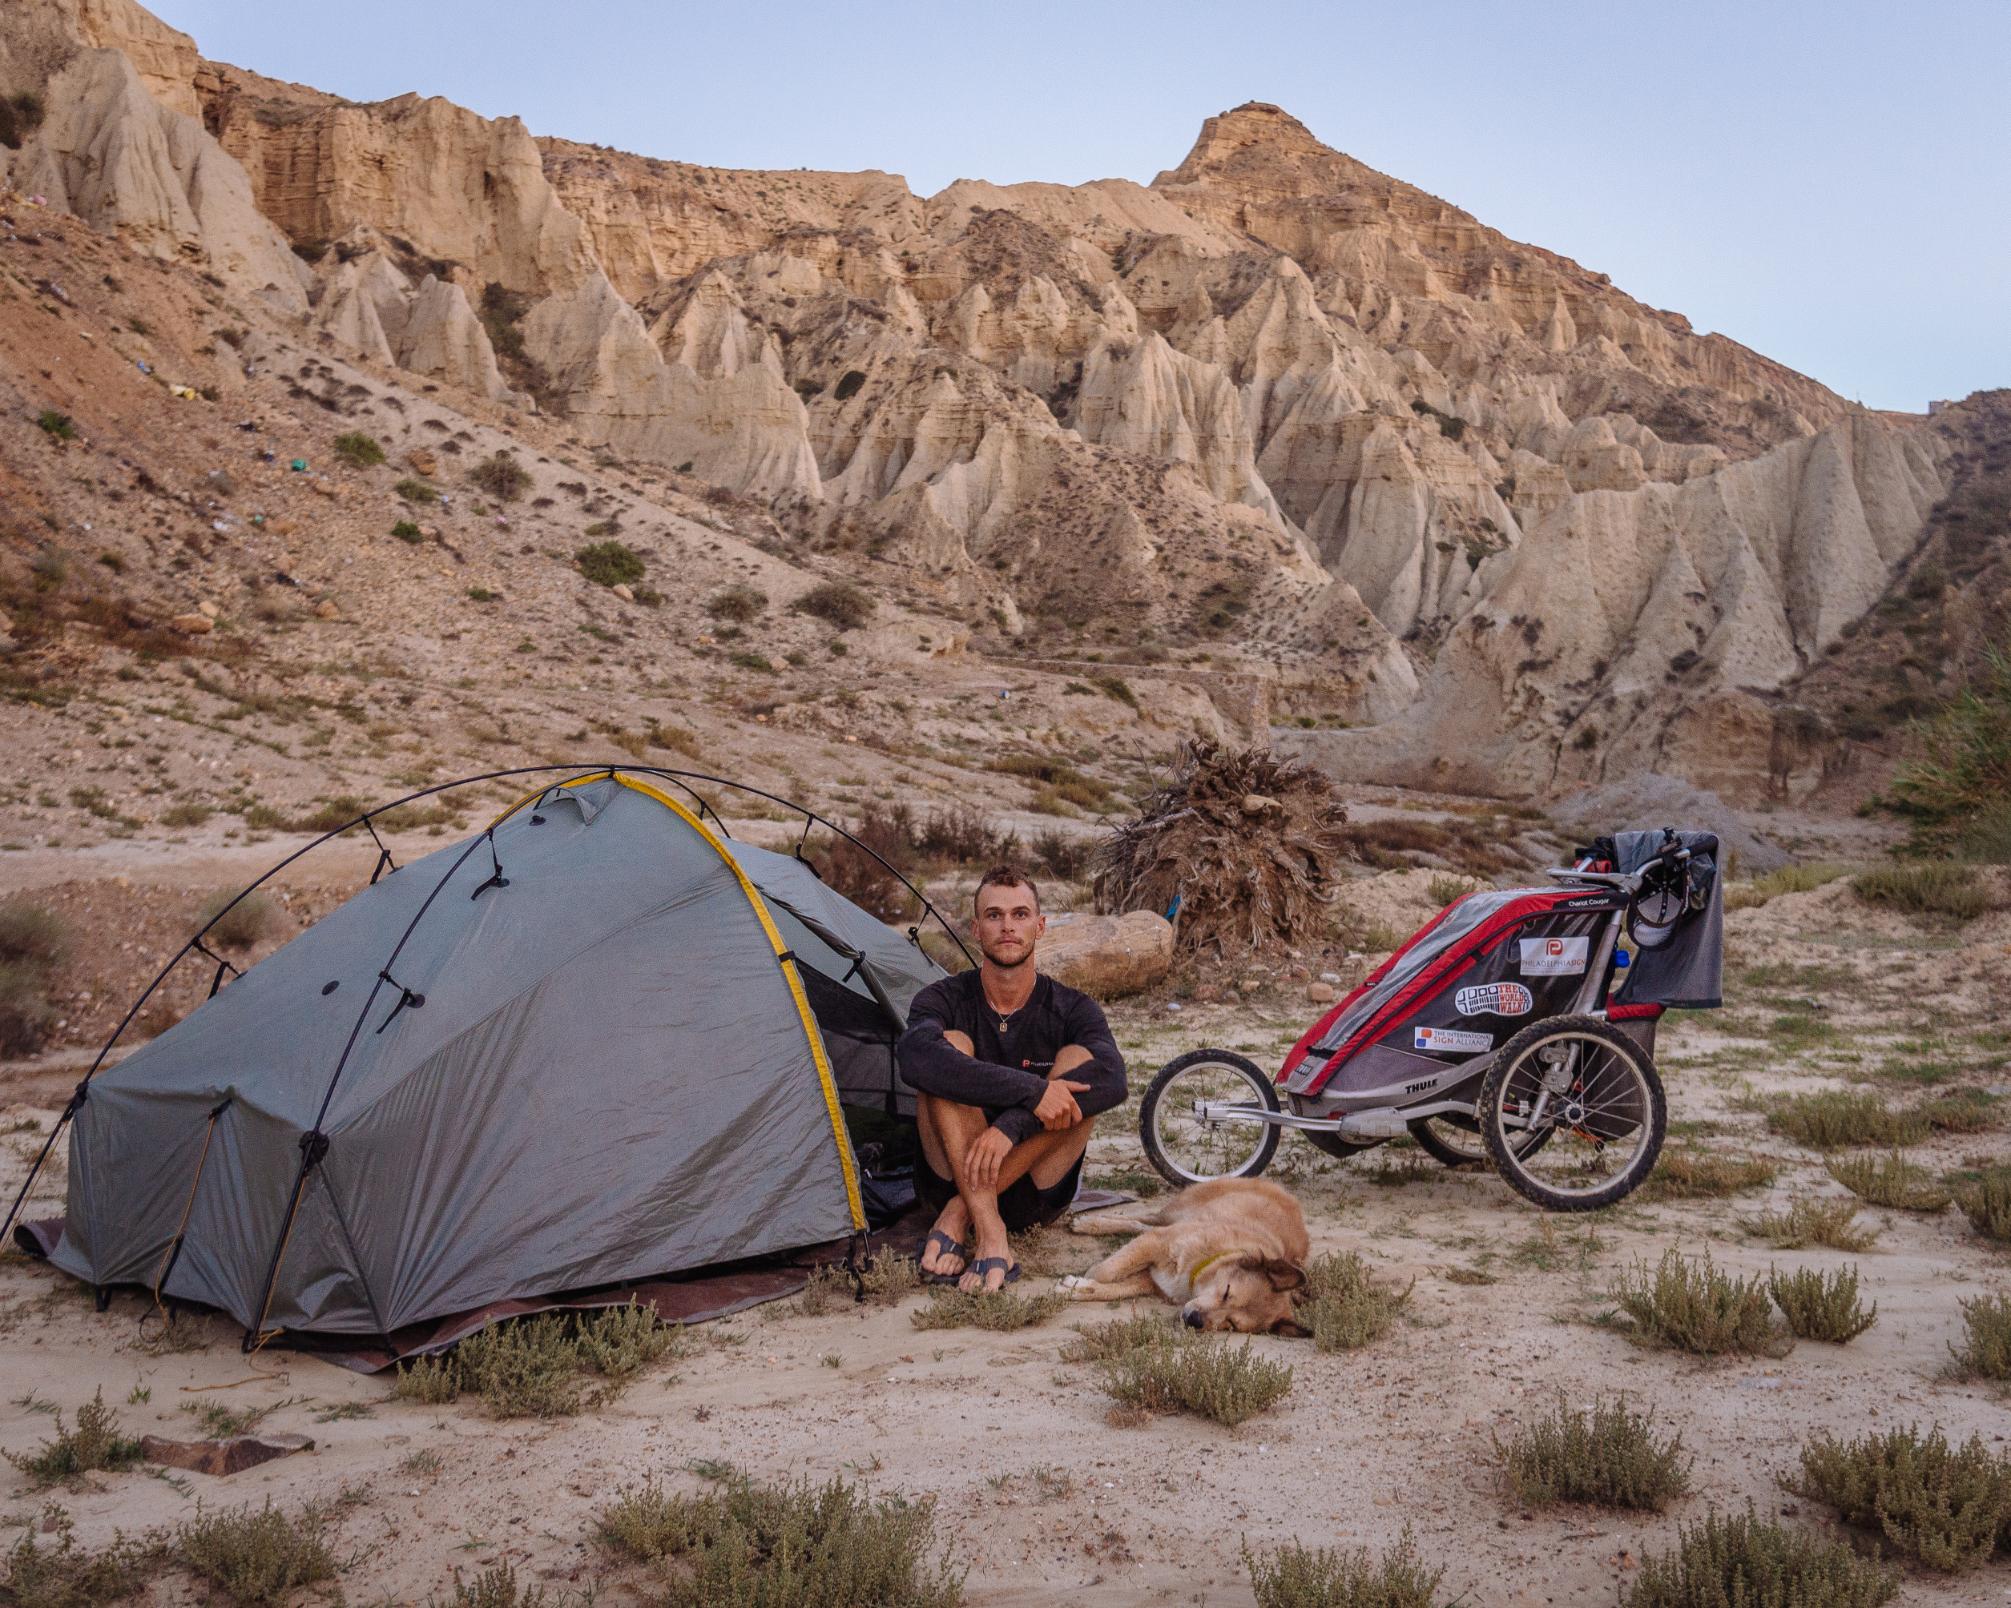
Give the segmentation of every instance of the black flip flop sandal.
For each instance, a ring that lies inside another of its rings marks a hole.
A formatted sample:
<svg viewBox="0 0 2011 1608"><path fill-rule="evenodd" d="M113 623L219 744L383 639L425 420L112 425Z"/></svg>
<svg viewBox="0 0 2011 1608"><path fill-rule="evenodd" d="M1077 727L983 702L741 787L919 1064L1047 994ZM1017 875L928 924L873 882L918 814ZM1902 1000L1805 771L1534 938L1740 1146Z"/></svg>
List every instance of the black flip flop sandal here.
<svg viewBox="0 0 2011 1608"><path fill-rule="evenodd" d="M955 1284L969 1269L971 1252L969 1247L953 1239L945 1232L933 1229L925 1239L924 1250L934 1245L939 1254L946 1252L963 1257L965 1266L952 1273L921 1268L918 1260L918 1271L922 1282L930 1285Z"/></svg>
<svg viewBox="0 0 2011 1608"><path fill-rule="evenodd" d="M1010 1262L1006 1257L985 1257L970 1263L965 1272L977 1275L979 1282L978 1290L970 1293L999 1293L990 1289L983 1283L993 1269L1003 1270L1004 1274L1001 1290L1018 1281L1021 1276L1021 1266L1016 1262Z"/></svg>

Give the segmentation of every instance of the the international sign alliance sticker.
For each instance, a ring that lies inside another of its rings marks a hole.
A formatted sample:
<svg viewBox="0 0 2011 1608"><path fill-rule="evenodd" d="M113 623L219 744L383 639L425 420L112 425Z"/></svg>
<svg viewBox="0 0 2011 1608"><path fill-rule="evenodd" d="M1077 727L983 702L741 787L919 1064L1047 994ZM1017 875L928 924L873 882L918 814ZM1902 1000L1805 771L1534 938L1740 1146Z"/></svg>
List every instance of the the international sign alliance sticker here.
<svg viewBox="0 0 2011 1608"><path fill-rule="evenodd" d="M1492 1034L1458 1029L1417 1026L1414 1030L1414 1048L1439 1053L1478 1053L1490 1050L1493 1044Z"/></svg>
<svg viewBox="0 0 2011 1608"><path fill-rule="evenodd" d="M1533 995L1529 989L1514 981L1462 987L1455 994L1456 1010L1463 1015L1492 1014L1507 1016L1519 1016L1529 1013L1533 1005Z"/></svg>
<svg viewBox="0 0 2011 1608"><path fill-rule="evenodd" d="M1519 940L1520 969L1524 976L1560 976L1583 975L1588 965L1589 937L1581 935L1573 937L1524 938Z"/></svg>

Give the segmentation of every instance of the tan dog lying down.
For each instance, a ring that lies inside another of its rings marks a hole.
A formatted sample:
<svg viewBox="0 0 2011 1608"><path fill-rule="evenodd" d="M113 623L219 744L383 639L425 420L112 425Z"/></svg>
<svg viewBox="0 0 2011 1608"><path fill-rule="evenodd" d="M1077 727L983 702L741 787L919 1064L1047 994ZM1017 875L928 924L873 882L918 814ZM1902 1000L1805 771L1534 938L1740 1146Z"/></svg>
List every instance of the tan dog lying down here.
<svg viewBox="0 0 2011 1608"><path fill-rule="evenodd" d="M1157 1294L1181 1306L1182 1322L1196 1329L1303 1336L1311 1332L1294 1321L1295 1303L1304 1286L1309 1239L1299 1204L1283 1187L1262 1179L1220 1179L1196 1185L1160 1202L1078 1216L1070 1222L1072 1232L1095 1235L1135 1233L1139 1236L1080 1276L1062 1278L1059 1285L1076 1301L1112 1301Z"/></svg>

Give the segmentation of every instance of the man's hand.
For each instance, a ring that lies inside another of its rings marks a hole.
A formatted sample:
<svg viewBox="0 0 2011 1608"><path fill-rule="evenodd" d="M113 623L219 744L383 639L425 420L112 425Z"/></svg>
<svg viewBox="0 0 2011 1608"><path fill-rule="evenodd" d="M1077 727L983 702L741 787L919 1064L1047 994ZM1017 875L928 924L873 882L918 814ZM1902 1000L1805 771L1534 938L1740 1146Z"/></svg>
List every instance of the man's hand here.
<svg viewBox="0 0 2011 1608"><path fill-rule="evenodd" d="M965 1157L965 1165L969 1180L975 1186L986 1189L995 1189L1002 1161L1013 1147L1011 1138L995 1127L987 1127L981 1135L970 1144Z"/></svg>
<svg viewBox="0 0 2011 1608"><path fill-rule="evenodd" d="M1082 1120L1082 1113L1075 1098L1076 1093L1085 1092L1091 1087L1087 1083L1066 1079L1051 1079L1034 1109L1034 1113L1046 1130L1053 1131L1073 1126Z"/></svg>

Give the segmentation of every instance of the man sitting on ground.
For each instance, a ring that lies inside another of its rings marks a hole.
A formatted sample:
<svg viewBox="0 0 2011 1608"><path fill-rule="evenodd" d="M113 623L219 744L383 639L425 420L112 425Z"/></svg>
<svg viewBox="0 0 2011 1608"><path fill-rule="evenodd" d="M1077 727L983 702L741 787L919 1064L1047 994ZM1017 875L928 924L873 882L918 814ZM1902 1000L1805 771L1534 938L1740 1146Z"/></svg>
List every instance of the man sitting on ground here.
<svg viewBox="0 0 2011 1608"><path fill-rule="evenodd" d="M922 1153L916 1172L917 1197L937 1214L920 1263L925 1279L971 1291L1000 1289L1020 1276L1006 1236L1058 1218L1074 1198L1094 1117L1126 1099L1125 1065L1099 1005L1082 993L1038 974L1033 957L1046 925L1032 881L1011 866L986 871L976 891L974 932L983 960L977 969L940 980L916 995L898 1048L901 1076L917 1093L917 1121Z"/></svg>

